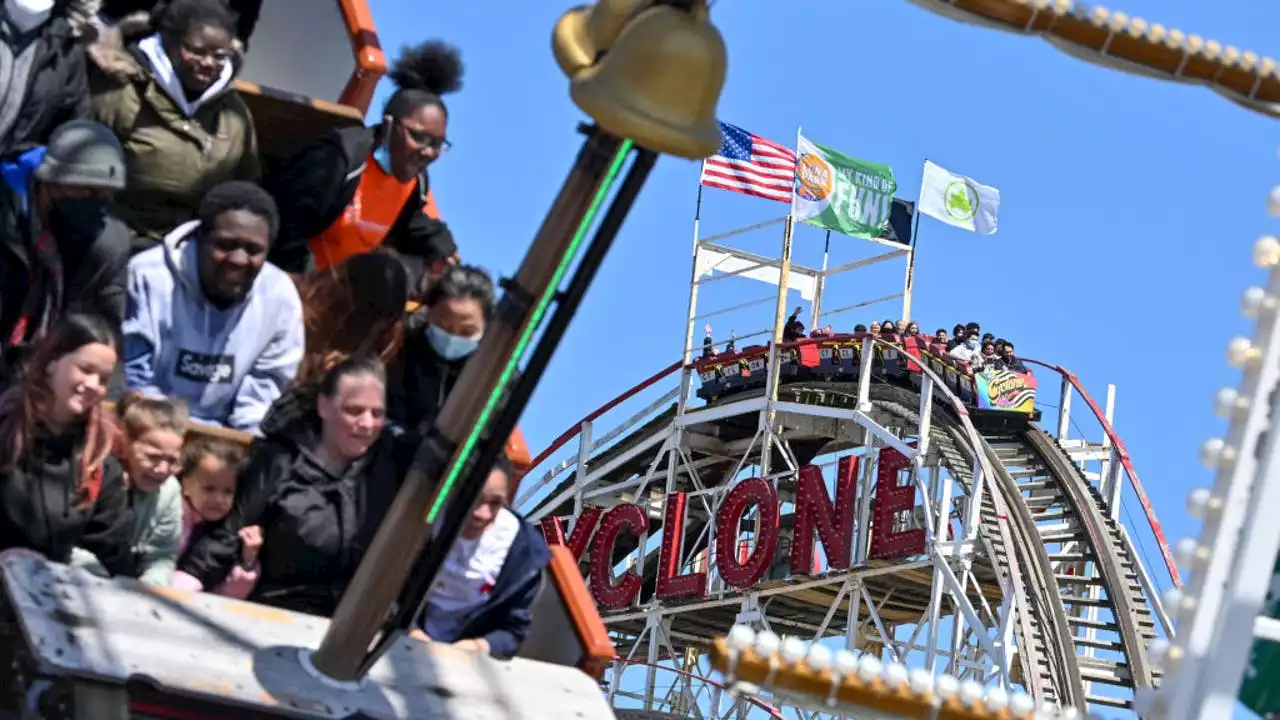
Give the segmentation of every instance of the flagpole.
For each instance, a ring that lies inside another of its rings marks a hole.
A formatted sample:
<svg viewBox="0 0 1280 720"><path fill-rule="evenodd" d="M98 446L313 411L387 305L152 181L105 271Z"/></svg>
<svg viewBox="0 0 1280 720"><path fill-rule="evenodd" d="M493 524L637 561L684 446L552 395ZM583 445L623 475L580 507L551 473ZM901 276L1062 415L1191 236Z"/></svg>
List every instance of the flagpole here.
<svg viewBox="0 0 1280 720"><path fill-rule="evenodd" d="M763 434L761 448L760 477L769 477L773 440L773 428L779 380L779 346L783 339L783 331L787 316L787 299L791 262L794 219L794 188L793 197L784 226L784 234L779 269L778 291L772 335L766 368L766 407L760 416L759 431ZM801 130L798 125L797 132L796 153L798 162ZM757 523L761 519L757 513Z"/></svg>
<svg viewBox="0 0 1280 720"><path fill-rule="evenodd" d="M693 226L693 246L691 275L687 313L686 334L683 355L684 368L681 374L681 391L678 401L678 412L683 412L691 384L691 371L692 353L697 302L698 284L698 265L700 249L700 217L703 187L702 181L705 164L705 159L700 168Z"/></svg>
<svg viewBox="0 0 1280 720"><path fill-rule="evenodd" d="M920 214L920 202L923 190L923 170L922 172L921 189L918 193L917 200L913 213L911 239L909 247L904 286L902 319L905 323L910 321L914 280L915 257L918 240ZM928 162L927 157L924 162Z"/></svg>
<svg viewBox="0 0 1280 720"><path fill-rule="evenodd" d="M813 303L811 322L811 330L818 330L821 314L822 300L825 283L825 273L828 267L829 259L829 251L831 231L827 229L825 236L824 252L821 270L821 274L816 278L815 297Z"/></svg>

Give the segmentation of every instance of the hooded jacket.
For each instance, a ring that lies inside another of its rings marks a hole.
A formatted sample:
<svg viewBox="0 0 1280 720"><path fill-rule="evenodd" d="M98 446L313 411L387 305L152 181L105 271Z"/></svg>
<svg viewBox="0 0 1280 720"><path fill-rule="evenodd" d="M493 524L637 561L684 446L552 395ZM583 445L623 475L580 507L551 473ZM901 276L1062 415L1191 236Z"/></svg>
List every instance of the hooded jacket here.
<svg viewBox="0 0 1280 720"><path fill-rule="evenodd" d="M128 501L133 517L131 545L137 565L138 577L144 584L163 587L169 585L179 552L183 527L183 501L180 483L175 477L170 477L153 491L145 493L127 490ZM94 555L81 546L73 550L70 564L84 568L95 574L106 575L105 569Z"/></svg>
<svg viewBox="0 0 1280 720"><path fill-rule="evenodd" d="M210 524L179 561L179 569L199 580L206 589L222 584L240 556L239 528L257 524L262 528L263 545L259 554L259 580L247 599L258 603L325 617L331 616L393 500L413 455L413 448L385 431L365 455L339 474L327 469L313 451L321 428L315 412L300 408L301 412L275 413L262 427L264 437L255 443L249 462L239 476L235 507L221 523Z"/></svg>
<svg viewBox="0 0 1280 720"><path fill-rule="evenodd" d="M0 364L0 385L13 368L20 364L29 340L45 327L29 327L24 340L11 346L11 336L29 300L35 317L44 315L52 296L49 290L45 265L34 248L33 225L25 200L18 188L26 192L35 164L13 165L14 174L0 185L0 348L5 349ZM130 233L124 225L107 215L95 233L86 237L54 236L54 246L61 266L64 290L60 312L48 314L51 321L59 314L75 311L94 312L118 327L125 315L127 266L129 259Z"/></svg>
<svg viewBox="0 0 1280 720"><path fill-rule="evenodd" d="M541 587L543 570L550 562L550 552L541 536L523 516L508 508L520 525L495 581L484 602L464 612L461 617L434 618L430 602L419 623L423 630L435 641L451 643L462 639L483 638L489 644L490 656L505 659L515 655L528 632L532 618L531 608Z"/></svg>
<svg viewBox="0 0 1280 720"><path fill-rule="evenodd" d="M312 260L308 242L328 228L352 201L372 151L381 142L382 124L372 128L356 127L331 131L293 156L269 176L267 186L277 203L281 220L279 236L271 249L269 260L288 272L300 274L309 270ZM428 215L429 180L425 169L397 220L382 244L399 252L410 264L419 265L415 260L432 257L439 243L434 241L436 235L450 232L443 222ZM417 284L420 267L410 267L415 273L411 287Z"/></svg>
<svg viewBox="0 0 1280 720"><path fill-rule="evenodd" d="M423 435L434 421L456 383L469 356L453 360L444 359L433 349L426 336L427 320L426 310L419 310L406 319L404 341L400 358L389 367L388 390L388 418L400 425L408 432Z"/></svg>
<svg viewBox="0 0 1280 720"><path fill-rule="evenodd" d="M46 144L52 131L60 125L71 120L88 117L90 110L84 45L66 18L55 12L54 16L42 26L38 37L34 39L33 56L25 80L25 89L11 127L0 138L0 157L9 158L28 149ZM7 36L1 39L12 56L14 46L11 38ZM18 93L4 93L0 100L19 98Z"/></svg>
<svg viewBox="0 0 1280 720"><path fill-rule="evenodd" d="M256 136L250 111L233 87L238 67L230 60L204 97L192 102L188 101L155 34L121 48L102 38L89 48L89 74L93 118L110 127L121 140L127 162L128 187L116 195L114 213L138 234L134 253L153 247L172 228L191 219L201 197L213 186L229 180L258 181L260 174ZM175 95L192 107L184 110Z"/></svg>
<svg viewBox="0 0 1280 720"><path fill-rule="evenodd" d="M107 457L102 468L98 497L91 503L82 503L78 492L80 455L84 443L83 429L54 436L44 429L36 432L17 467L7 472L0 472L0 550L21 547L39 552L54 562L67 563L77 545L93 554L111 575L136 576L136 565L132 548L134 524L120 464L114 457Z"/></svg>
<svg viewBox="0 0 1280 720"><path fill-rule="evenodd" d="M198 220L177 227L160 245L136 256L129 262L128 303L123 329L126 386L153 396L172 395L186 400L193 420L255 432L271 404L289 387L304 353L304 333L301 301L294 282L281 270L266 262L242 302L221 310L205 298L197 271Z"/></svg>

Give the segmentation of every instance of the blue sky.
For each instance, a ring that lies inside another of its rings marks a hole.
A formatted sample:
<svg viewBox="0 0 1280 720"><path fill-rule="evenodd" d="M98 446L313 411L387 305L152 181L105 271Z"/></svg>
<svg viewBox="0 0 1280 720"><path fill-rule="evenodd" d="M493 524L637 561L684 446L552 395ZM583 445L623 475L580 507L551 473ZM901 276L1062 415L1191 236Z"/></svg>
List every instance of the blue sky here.
<svg viewBox="0 0 1280 720"><path fill-rule="evenodd" d="M1224 430L1210 410L1214 391L1239 379L1224 361L1227 341L1252 329L1238 312L1240 293L1264 277L1249 261L1253 240L1277 229L1266 213L1266 194L1280 179L1275 123L1205 90L1119 74L1073 59L1043 42L958 24L901 1L718 0L713 15L730 48L729 73L718 116L758 134L792 145L798 124L815 141L894 167L901 197L915 199L924 157L1002 190L1001 231L992 238L969 234L926 218L921 227L913 316L930 328L972 320L1018 343L1019 353L1073 369L1101 403L1108 382L1118 385L1116 426L1129 448L1171 542L1200 529L1183 508L1187 491L1212 479L1196 460L1202 440ZM514 272L562 181L580 142L573 129L582 118L549 51L551 26L568 3L426 3L380 0L371 4L388 55L409 41L440 37L460 46L467 68L464 91L449 99L454 150L432 168L432 186L466 260L506 275ZM698 164L669 157L660 160L521 422L535 452L588 412L679 357L686 306ZM1280 53L1271 31L1280 24L1280 6L1242 0L1127 0L1119 10L1263 54ZM703 209L704 231L721 231L785 213L784 205L708 190ZM874 295L901 282L901 264L833 291L827 306ZM808 229L797 234L797 259L819 263L823 236ZM843 260L875 253L877 247L843 237L833 239L833 255ZM838 319L836 329L898 313L887 307ZM773 252L779 237L764 234L749 241ZM763 327L773 310L768 303L755 310ZM743 291L752 298L768 292L761 286Z"/></svg>

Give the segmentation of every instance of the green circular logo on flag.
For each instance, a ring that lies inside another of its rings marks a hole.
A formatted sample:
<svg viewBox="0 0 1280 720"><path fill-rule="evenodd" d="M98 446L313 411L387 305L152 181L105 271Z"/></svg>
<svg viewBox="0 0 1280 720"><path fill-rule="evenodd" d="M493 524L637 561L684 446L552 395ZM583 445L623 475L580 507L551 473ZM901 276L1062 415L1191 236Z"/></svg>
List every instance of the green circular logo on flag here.
<svg viewBox="0 0 1280 720"><path fill-rule="evenodd" d="M966 222L972 219L978 212L980 201L978 193L968 183L961 181L953 181L947 185L943 194L944 206L945 210L950 217L958 221Z"/></svg>

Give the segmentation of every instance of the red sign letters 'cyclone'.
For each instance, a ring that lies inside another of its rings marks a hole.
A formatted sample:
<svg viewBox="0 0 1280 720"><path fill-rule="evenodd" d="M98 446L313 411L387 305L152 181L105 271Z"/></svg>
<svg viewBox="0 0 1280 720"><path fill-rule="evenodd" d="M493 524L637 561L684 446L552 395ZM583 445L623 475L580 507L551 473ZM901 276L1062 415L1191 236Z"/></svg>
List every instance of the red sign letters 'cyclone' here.
<svg viewBox="0 0 1280 720"><path fill-rule="evenodd" d="M741 481L729 491L716 514L715 562L725 583L736 588L748 588L761 580L776 553L779 533L780 503L772 484L758 477ZM814 533L824 549L830 570L847 569L851 563L858 457L850 456L839 459L833 502L818 466L803 466L797 475L793 542L790 563L791 573L804 574L813 572ZM566 546L579 561L590 547L590 589L598 604L607 610L629 607L641 591L642 577L631 569L615 580L612 569L614 549L623 533L639 538L649 530L648 517L642 505L624 502L605 511L591 506L583 509L566 538L564 518L546 517L540 523L546 542ZM875 494L871 506L870 558L887 559L921 554L925 548L925 532L919 529L894 532L894 515L914 508L915 487L898 485L899 472L909 467L912 461L891 447L879 451ZM667 496L656 591L658 598L669 599L704 596L706 572L680 574L680 553L684 532L687 494L678 491ZM752 506L760 509L760 533L750 554L736 553L742 517Z"/></svg>

